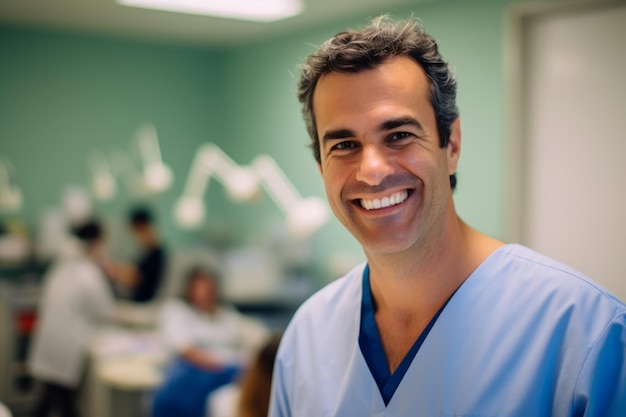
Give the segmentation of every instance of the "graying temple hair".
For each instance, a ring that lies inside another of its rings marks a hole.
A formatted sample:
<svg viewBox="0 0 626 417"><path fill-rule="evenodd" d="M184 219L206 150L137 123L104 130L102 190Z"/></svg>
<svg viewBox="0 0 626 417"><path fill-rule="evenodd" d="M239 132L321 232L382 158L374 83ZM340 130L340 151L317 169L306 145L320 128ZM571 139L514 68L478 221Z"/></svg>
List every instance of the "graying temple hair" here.
<svg viewBox="0 0 626 417"><path fill-rule="evenodd" d="M426 33L420 22L415 19L393 21L388 15L382 15L372 20L369 25L360 30L350 30L339 33L322 44L317 51L308 56L300 68L301 72L297 92L298 98L302 106L302 113L311 141L310 145L317 163L321 162L319 141L313 108L313 93L321 76L333 72L354 73L370 69L393 58L403 56L410 57L424 69L430 85L430 98L435 114L441 148L448 146L451 124L459 115L456 103L456 81L450 67L439 53L437 44L434 38ZM454 173L450 177L451 189L456 187L456 177Z"/></svg>

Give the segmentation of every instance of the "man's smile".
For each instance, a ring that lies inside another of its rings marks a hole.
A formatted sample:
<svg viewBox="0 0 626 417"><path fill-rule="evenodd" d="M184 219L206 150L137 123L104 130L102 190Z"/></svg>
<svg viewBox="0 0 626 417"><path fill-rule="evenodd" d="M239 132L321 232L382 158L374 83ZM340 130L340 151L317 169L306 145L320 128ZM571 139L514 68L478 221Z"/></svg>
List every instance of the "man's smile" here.
<svg viewBox="0 0 626 417"><path fill-rule="evenodd" d="M357 200L361 207L368 211L373 210L385 208L399 204L403 202L407 199L409 194L408 190L403 190L381 198L369 199L364 199L364 198Z"/></svg>

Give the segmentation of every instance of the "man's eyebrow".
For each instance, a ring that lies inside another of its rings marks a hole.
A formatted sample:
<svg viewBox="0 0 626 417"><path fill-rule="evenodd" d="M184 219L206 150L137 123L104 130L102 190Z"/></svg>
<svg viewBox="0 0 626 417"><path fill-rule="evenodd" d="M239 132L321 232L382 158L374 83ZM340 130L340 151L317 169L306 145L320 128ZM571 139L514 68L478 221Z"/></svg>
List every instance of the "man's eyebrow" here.
<svg viewBox="0 0 626 417"><path fill-rule="evenodd" d="M323 135L322 139L323 141L334 140L343 139L355 136L353 132L347 129L337 129L339 130L335 130L327 132Z"/></svg>
<svg viewBox="0 0 626 417"><path fill-rule="evenodd" d="M379 130L382 131L391 130L399 127L406 126L412 126L420 130L420 131L424 131L422 124L417 120L411 117L405 117L407 118L402 118L390 120L384 122L380 125Z"/></svg>
<svg viewBox="0 0 626 417"><path fill-rule="evenodd" d="M421 131L425 131L421 123L415 119L411 117L403 117L401 118L388 120L380 124L379 130L382 131L392 130L399 127L406 126L412 126ZM354 132L348 129L339 129L326 132L322 137L322 141L335 140L350 138L355 136Z"/></svg>

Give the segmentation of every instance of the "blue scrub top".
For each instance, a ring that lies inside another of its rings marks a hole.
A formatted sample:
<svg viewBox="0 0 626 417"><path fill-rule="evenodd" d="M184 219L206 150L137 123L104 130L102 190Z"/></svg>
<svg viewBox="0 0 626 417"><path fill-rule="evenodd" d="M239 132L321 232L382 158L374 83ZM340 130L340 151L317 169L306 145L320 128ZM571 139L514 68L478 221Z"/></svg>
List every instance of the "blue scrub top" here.
<svg viewBox="0 0 626 417"><path fill-rule="evenodd" d="M385 416L494 417L626 417L626 305L608 292L576 271L520 245L506 245L496 251L468 277L441 312L386 402L360 345L364 284L363 275L365 264L359 265L344 277L333 282L314 295L300 307L283 335L274 369L269 417L298 417L309 416L340 417Z"/></svg>

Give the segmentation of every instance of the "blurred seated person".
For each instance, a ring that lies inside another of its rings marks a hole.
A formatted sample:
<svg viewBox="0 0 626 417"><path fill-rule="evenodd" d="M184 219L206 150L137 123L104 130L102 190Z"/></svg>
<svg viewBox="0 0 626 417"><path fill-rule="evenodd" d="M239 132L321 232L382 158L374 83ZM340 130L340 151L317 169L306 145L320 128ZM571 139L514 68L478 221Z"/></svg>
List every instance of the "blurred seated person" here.
<svg viewBox="0 0 626 417"><path fill-rule="evenodd" d="M187 275L182 298L167 301L161 310L160 327L166 342L173 349L174 359L162 385L154 395L152 417L204 417L208 395L218 388L235 381L247 367L253 355L267 338L269 333L265 326L245 316L223 303L220 296L218 271L205 269L194 269Z"/></svg>
<svg viewBox="0 0 626 417"><path fill-rule="evenodd" d="M268 412L274 362L282 334L273 334L256 354L253 362L240 380L220 388L210 395L208 405L208 417L266 417Z"/></svg>
<svg viewBox="0 0 626 417"><path fill-rule="evenodd" d="M95 260L103 245L103 235L100 224L95 221L89 221L73 229L73 234L64 245L43 279L43 284L38 313L38 319L29 358L29 371L43 386L42 395L34 413L35 417L47 417L52 415L64 417L78 416L76 399L84 374L89 345L98 330L112 319L114 314L114 298L106 277Z"/></svg>
<svg viewBox="0 0 626 417"><path fill-rule="evenodd" d="M166 265L166 252L161 242L152 214L147 208L137 207L130 212L129 221L131 230L142 251L135 264L130 264L102 259L101 263L109 276L118 284L122 286L125 294L121 297L137 303L151 302L155 298L162 283Z"/></svg>

